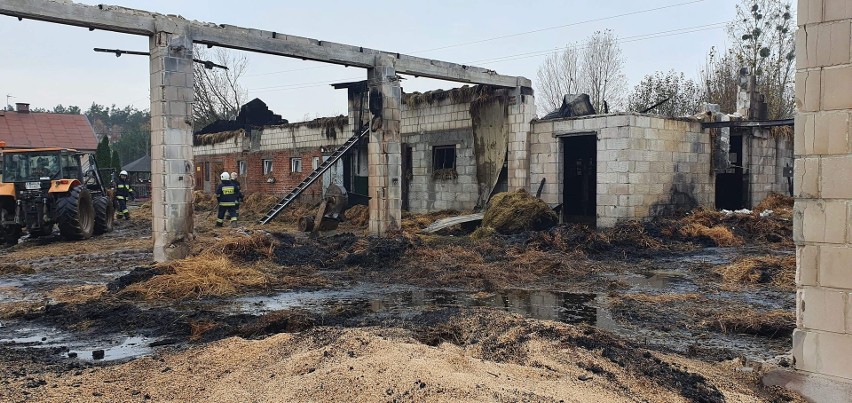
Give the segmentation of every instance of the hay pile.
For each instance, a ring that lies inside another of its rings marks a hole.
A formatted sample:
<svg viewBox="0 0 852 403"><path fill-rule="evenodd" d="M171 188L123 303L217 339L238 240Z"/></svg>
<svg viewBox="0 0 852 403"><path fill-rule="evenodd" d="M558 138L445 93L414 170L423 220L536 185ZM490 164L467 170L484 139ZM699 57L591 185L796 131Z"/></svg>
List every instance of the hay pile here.
<svg viewBox="0 0 852 403"><path fill-rule="evenodd" d="M742 246L744 243L743 239L733 233L728 227L721 225L716 225L711 227L697 222L692 222L685 220L686 225L679 229L679 233L682 237L709 240L714 246L727 247Z"/></svg>
<svg viewBox="0 0 852 403"><path fill-rule="evenodd" d="M222 239L208 247L204 247L197 255L184 259L165 263L155 266L155 275L125 287L121 294L143 297L148 300L175 300L198 299L210 296L229 296L247 289L267 287L275 280L267 273L269 264L268 260L274 256L274 250L277 244L271 235L261 232L255 232L250 234L229 237Z"/></svg>
<svg viewBox="0 0 852 403"><path fill-rule="evenodd" d="M214 195L205 192L200 190L193 191L193 195L194 211L211 211L217 208L218 204Z"/></svg>
<svg viewBox="0 0 852 403"><path fill-rule="evenodd" d="M722 276L725 283L730 285L755 284L771 284L779 288L790 290L795 289L796 258L794 255L782 256L769 256L749 257L739 258L730 264L716 269L716 273Z"/></svg>
<svg viewBox="0 0 852 403"><path fill-rule="evenodd" d="M461 215L466 214L455 210L443 210L425 214L414 214L407 212L403 212L401 227L404 232L413 233L417 233L424 229L438 220ZM458 226L449 229L450 232Z"/></svg>
<svg viewBox="0 0 852 403"><path fill-rule="evenodd" d="M123 294L138 295L148 300L175 300L198 299L209 296L224 296L233 295L241 290L249 288L257 288L268 285L271 279L255 267L237 264L226 256L209 253L163 264L159 267L166 273L155 276L146 281L130 285L124 289Z"/></svg>
<svg viewBox="0 0 852 403"><path fill-rule="evenodd" d="M496 232L506 235L515 234L528 231L541 231L554 227L558 222L558 217L545 202L532 196L523 189L513 192L506 192L495 195L489 202L481 226L493 228Z"/></svg>
<svg viewBox="0 0 852 403"><path fill-rule="evenodd" d="M702 322L702 325L709 328L720 330L724 333L732 333L751 334L773 338L778 337L789 337L789 335L796 327L795 313L784 310L759 311L743 308L744 309L725 310L714 313L713 317Z"/></svg>
<svg viewBox="0 0 852 403"><path fill-rule="evenodd" d="M351 207L347 210L345 212L346 221L356 226L360 227L364 227L368 224L369 220L369 210L368 206L362 205L356 205Z"/></svg>
<svg viewBox="0 0 852 403"><path fill-rule="evenodd" d="M244 199L240 206L240 212L243 217L250 217L264 215L274 206L278 203L279 199L278 197L272 194L261 192L254 192Z"/></svg>

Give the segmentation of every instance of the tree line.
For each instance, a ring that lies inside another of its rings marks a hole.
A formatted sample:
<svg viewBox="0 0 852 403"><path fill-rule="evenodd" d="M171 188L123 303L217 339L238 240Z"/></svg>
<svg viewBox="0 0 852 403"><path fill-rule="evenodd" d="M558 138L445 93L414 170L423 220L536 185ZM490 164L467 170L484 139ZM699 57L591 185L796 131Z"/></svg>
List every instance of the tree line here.
<svg viewBox="0 0 852 403"><path fill-rule="evenodd" d="M625 61L616 37L610 30L596 32L584 41L567 47L562 51L548 56L537 71L536 96L540 116L558 108L565 94L587 93L597 111L604 112L608 109L642 112L665 100L648 113L670 116L694 115L703 103L719 104L723 112L736 113L736 101L741 81L741 69L745 68L756 77L757 92L765 96L770 119L790 118L794 112L795 23L789 0L742 0L736 7L736 19L728 24L727 32L734 46L724 51L711 48L698 77L694 79L674 70L657 72L647 75L630 91L626 90L626 81L623 71Z"/></svg>

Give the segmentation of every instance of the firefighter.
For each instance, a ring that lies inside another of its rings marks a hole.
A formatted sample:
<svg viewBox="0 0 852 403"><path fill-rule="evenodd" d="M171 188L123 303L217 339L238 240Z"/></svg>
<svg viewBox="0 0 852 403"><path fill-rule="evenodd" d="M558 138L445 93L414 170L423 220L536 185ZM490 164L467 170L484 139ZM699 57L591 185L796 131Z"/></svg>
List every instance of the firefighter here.
<svg viewBox="0 0 852 403"><path fill-rule="evenodd" d="M122 170L119 174L118 179L116 182L116 188L115 197L118 203L118 216L119 220L122 216L125 220L129 220L129 211L127 207L127 200L135 200L134 192L128 180L128 171Z"/></svg>
<svg viewBox="0 0 852 403"><path fill-rule="evenodd" d="M227 172L222 172L220 176L221 182L216 190L216 196L218 203L218 213L216 223L217 228L223 226L226 212L230 218L231 226L236 228L238 216L237 211L237 206L242 197L239 185L230 180L230 174Z"/></svg>
<svg viewBox="0 0 852 403"><path fill-rule="evenodd" d="M237 188L241 189L241 186L238 180L238 176L237 172L231 172L230 175L230 180ZM241 198L237 200L236 209L238 215L239 213L239 209L242 202L242 196Z"/></svg>

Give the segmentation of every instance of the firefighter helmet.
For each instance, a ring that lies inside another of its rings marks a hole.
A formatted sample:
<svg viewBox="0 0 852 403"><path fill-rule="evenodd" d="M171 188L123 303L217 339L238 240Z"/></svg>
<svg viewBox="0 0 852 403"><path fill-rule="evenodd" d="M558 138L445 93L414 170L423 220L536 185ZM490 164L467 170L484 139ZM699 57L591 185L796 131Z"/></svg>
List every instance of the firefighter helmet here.
<svg viewBox="0 0 852 403"><path fill-rule="evenodd" d="M226 180L230 180L230 174L227 172L222 172L220 176L220 179L224 181Z"/></svg>

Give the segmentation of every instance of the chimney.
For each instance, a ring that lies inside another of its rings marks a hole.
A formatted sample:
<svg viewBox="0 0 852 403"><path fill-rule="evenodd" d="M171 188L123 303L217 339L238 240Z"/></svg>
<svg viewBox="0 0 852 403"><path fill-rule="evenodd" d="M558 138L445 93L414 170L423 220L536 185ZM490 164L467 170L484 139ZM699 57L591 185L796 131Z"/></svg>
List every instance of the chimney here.
<svg viewBox="0 0 852 403"><path fill-rule="evenodd" d="M16 111L19 113L29 113L29 104L27 103L16 103Z"/></svg>

